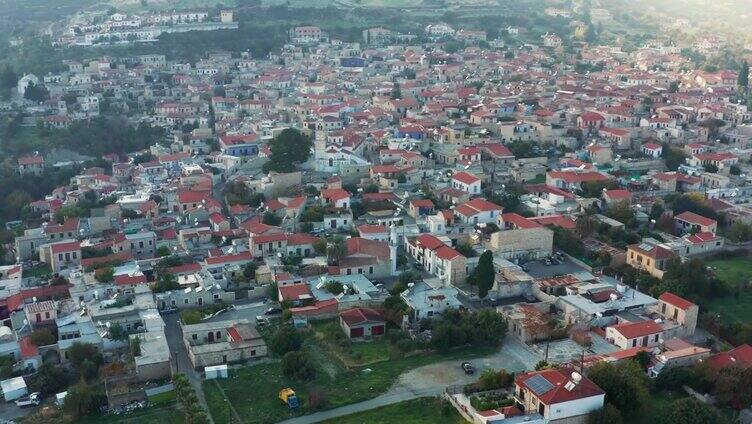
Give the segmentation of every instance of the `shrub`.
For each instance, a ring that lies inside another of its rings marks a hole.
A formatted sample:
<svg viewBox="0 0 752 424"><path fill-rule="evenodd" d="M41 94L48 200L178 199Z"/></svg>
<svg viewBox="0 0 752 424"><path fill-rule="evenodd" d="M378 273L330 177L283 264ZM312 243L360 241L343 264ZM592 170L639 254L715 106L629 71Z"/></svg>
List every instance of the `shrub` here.
<svg viewBox="0 0 752 424"><path fill-rule="evenodd" d="M293 328L287 325L282 325L274 335L269 346L273 352L279 355L285 355L290 352L300 350L303 341L301 335Z"/></svg>
<svg viewBox="0 0 752 424"><path fill-rule="evenodd" d="M285 353L282 359L281 365L283 374L288 378L300 381L312 380L315 376L316 372L313 362L306 352L296 351Z"/></svg>

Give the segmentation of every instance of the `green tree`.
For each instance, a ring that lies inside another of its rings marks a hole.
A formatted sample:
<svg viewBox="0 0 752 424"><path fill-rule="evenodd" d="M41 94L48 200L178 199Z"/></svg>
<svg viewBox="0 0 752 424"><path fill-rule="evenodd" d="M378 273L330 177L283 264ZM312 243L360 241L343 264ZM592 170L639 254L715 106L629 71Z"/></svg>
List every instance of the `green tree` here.
<svg viewBox="0 0 752 424"><path fill-rule="evenodd" d="M401 88L400 87L399 83L394 83L391 94L391 98L394 100L398 100L402 98Z"/></svg>
<svg viewBox="0 0 752 424"><path fill-rule="evenodd" d="M7 100L10 96L11 90L17 86L18 76L14 70L10 66L6 65L0 73L0 96L3 100Z"/></svg>
<svg viewBox="0 0 752 424"><path fill-rule="evenodd" d="M616 364L601 362L591 367L588 377L606 393L606 402L612 404L620 411L627 411L631 414L639 414L647 405L649 400L647 376L635 361L624 361Z"/></svg>
<svg viewBox="0 0 752 424"><path fill-rule="evenodd" d="M313 144L310 138L301 133L297 129L288 128L283 131L269 143L271 154L270 160L265 166L265 171L289 172L294 171L297 165L308 160Z"/></svg>
<svg viewBox="0 0 752 424"><path fill-rule="evenodd" d="M281 356L286 354L286 353L300 350L303 342L302 337L295 329L288 325L283 325L277 330L273 336L269 346L273 352Z"/></svg>
<svg viewBox="0 0 752 424"><path fill-rule="evenodd" d="M282 219L278 217L278 216L271 212L266 212L263 216L262 222L267 225L275 226L279 226L281 223Z"/></svg>
<svg viewBox="0 0 752 424"><path fill-rule="evenodd" d="M95 278L98 282L103 283L108 283L114 281L114 269L111 267L105 267L107 268L102 268L95 271Z"/></svg>
<svg viewBox="0 0 752 424"><path fill-rule="evenodd" d="M330 293L336 296L344 292L344 287L342 283L337 281L330 281L325 284L324 288Z"/></svg>
<svg viewBox="0 0 752 424"><path fill-rule="evenodd" d="M51 363L43 363L40 367L36 375L30 378L29 385L32 392L39 392L44 396L61 392L70 384L70 376L64 368L55 365Z"/></svg>
<svg viewBox="0 0 752 424"><path fill-rule="evenodd" d="M752 240L752 226L746 223L738 221L733 224L729 228L726 232L726 236L732 241L737 243Z"/></svg>
<svg viewBox="0 0 752 424"><path fill-rule="evenodd" d="M25 98L34 102L39 103L48 99L49 99L49 92L44 85L38 84L30 83L24 92L24 98Z"/></svg>
<svg viewBox="0 0 752 424"><path fill-rule="evenodd" d="M719 419L718 414L712 406L700 402L693 398L688 397L676 400L671 403L666 410L663 417L657 422L668 424L678 423L687 424L698 424L717 423Z"/></svg>
<svg viewBox="0 0 752 424"><path fill-rule="evenodd" d="M493 286L495 281L495 273L493 265L493 254L490 250L486 250L480 257L475 273L476 284L478 288L478 294L481 299L484 299Z"/></svg>
<svg viewBox="0 0 752 424"><path fill-rule="evenodd" d="M663 143L662 153L662 157L666 165L667 169L673 171L677 170L678 166L684 164L687 156L682 150L676 149L672 147L667 143Z"/></svg>
<svg viewBox="0 0 752 424"><path fill-rule="evenodd" d="M607 403L603 408L597 411L591 413L588 417L588 424L622 424L623 420L622 416L619 410L611 404Z"/></svg>
<svg viewBox="0 0 752 424"><path fill-rule="evenodd" d="M623 223L628 227L634 227L636 224L635 215L631 208L630 204L626 201L621 201L615 203L608 208L607 212L607 216L618 221Z"/></svg>
<svg viewBox="0 0 752 424"><path fill-rule="evenodd" d="M339 236L334 238L327 248L327 253L330 263L337 263L343 258L347 255L347 246L344 238Z"/></svg>
<svg viewBox="0 0 752 424"><path fill-rule="evenodd" d="M153 292L157 293L161 293L173 290L176 290L180 288L180 286L176 278L173 274L162 273L159 276L155 285L154 284Z"/></svg>
<svg viewBox="0 0 752 424"><path fill-rule="evenodd" d="M156 256L159 257L165 257L170 255L171 253L169 247L165 246L161 246L156 249Z"/></svg>
<svg viewBox="0 0 752 424"><path fill-rule="evenodd" d="M95 406L93 389L85 382L81 381L68 389L64 402L63 409L75 419L78 419L94 411Z"/></svg>
<svg viewBox="0 0 752 424"><path fill-rule="evenodd" d="M247 281L249 281L255 279L256 272L258 268L258 265L254 262L248 262L243 268L243 275Z"/></svg>
<svg viewBox="0 0 752 424"><path fill-rule="evenodd" d="M739 71L738 78L738 86L746 90L749 86L749 73L750 69L747 60L744 60L741 64Z"/></svg>
<svg viewBox="0 0 752 424"><path fill-rule="evenodd" d="M52 334L50 330L45 328L41 328L34 331L31 335L31 341L34 345L39 346L46 346L51 345L56 343L57 341L56 337Z"/></svg>
<svg viewBox="0 0 752 424"><path fill-rule="evenodd" d="M464 244L459 244L456 249L459 253L468 258L475 257L476 253L472 246L466 243L462 243Z"/></svg>
<svg viewBox="0 0 752 424"><path fill-rule="evenodd" d="M308 354L302 351L293 351L285 354L282 359L281 366L283 375L284 375L288 378L299 381L310 381L315 377L316 371L314 363Z"/></svg>
<svg viewBox="0 0 752 424"><path fill-rule="evenodd" d="M3 206L1 206L5 209L4 216L13 216L24 207L28 205L32 200L31 196L26 191L20 190L13 190L5 197Z"/></svg>
<svg viewBox="0 0 752 424"><path fill-rule="evenodd" d="M128 339L128 332L119 324L112 324L109 329L109 333L110 339L123 341Z"/></svg>

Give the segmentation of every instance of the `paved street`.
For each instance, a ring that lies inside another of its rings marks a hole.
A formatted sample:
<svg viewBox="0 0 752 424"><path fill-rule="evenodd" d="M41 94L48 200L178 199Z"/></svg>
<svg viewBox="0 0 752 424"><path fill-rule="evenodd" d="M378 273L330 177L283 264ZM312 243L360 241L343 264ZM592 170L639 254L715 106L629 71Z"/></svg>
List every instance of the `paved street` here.
<svg viewBox="0 0 752 424"><path fill-rule="evenodd" d="M517 372L534 368L535 364L539 361L539 357L528 350L522 343L508 336L504 341L499 352L482 358L475 359L470 361L476 369L475 375L469 376L464 373L460 367L461 360L447 361L420 367L409 371L401 376L392 388L386 393L373 399L362 402L287 420L280 422L286 424L309 424L339 417L417 398L440 395L447 386L475 382L483 370L490 368L497 370L503 368L510 372Z"/></svg>
<svg viewBox="0 0 752 424"><path fill-rule="evenodd" d="M173 371L184 373L194 388L196 392L199 402L206 411L208 410L202 387L202 378L200 374L194 370L182 340L182 331L179 324L179 312L171 312L173 313L163 314L163 318L165 322L165 334L173 360Z"/></svg>
<svg viewBox="0 0 752 424"><path fill-rule="evenodd" d="M0 423L7 421L11 421L25 417L39 408L21 408L17 406L12 402L3 402L0 406Z"/></svg>

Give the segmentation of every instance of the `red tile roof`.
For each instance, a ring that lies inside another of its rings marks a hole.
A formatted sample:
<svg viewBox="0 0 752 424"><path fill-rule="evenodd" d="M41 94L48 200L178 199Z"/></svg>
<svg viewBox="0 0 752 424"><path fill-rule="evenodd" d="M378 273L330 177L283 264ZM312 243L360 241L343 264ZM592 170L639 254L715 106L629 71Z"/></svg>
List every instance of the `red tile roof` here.
<svg viewBox="0 0 752 424"><path fill-rule="evenodd" d="M31 358L39 355L39 350L37 346L31 342L30 335L19 340L19 344L22 358L25 359Z"/></svg>
<svg viewBox="0 0 752 424"><path fill-rule="evenodd" d="M738 367L747 368L752 366L752 346L748 344L744 344L728 351L719 353L708 358L708 362L712 368L718 369L733 365Z"/></svg>
<svg viewBox="0 0 752 424"><path fill-rule="evenodd" d="M422 234L416 238L413 243L416 245L419 245L430 250L434 250L445 244L436 237L432 235L428 234Z"/></svg>
<svg viewBox="0 0 752 424"><path fill-rule="evenodd" d="M610 179L607 176L595 171L585 172L557 171L550 171L548 175L552 178L559 179L563 180L568 183L579 183L591 181L606 181Z"/></svg>
<svg viewBox="0 0 752 424"><path fill-rule="evenodd" d="M612 190L606 190L605 195L614 200L628 200L632 198L632 194L629 190L621 189L614 189Z"/></svg>
<svg viewBox="0 0 752 424"><path fill-rule="evenodd" d="M532 220L515 213L507 213L501 215L501 219L502 219L505 225L510 224L519 229L524 229L541 228L542 225Z"/></svg>
<svg viewBox="0 0 752 424"><path fill-rule="evenodd" d="M627 339L632 339L649 335L663 332L663 328L658 324L653 321L647 320L649 321L644 321L632 323L625 323L612 326L615 330L621 334Z"/></svg>
<svg viewBox="0 0 752 424"><path fill-rule="evenodd" d="M444 260L451 260L455 258L464 256L451 247L446 245L443 245L438 248L435 251L436 256Z"/></svg>
<svg viewBox="0 0 752 424"><path fill-rule="evenodd" d="M346 240L346 246L348 255L354 255L358 253L364 254L376 257L380 261L388 261L390 257L390 251L389 244L385 242L366 239L358 237L354 237Z"/></svg>
<svg viewBox="0 0 752 424"><path fill-rule="evenodd" d="M603 395L606 393L593 382L583 375L578 384L576 384L572 390L567 390L566 385L572 380L571 377L573 370L568 368L562 368L560 369L551 369L527 373L518 374L515 378L515 384L526 389L541 402L547 405L552 405L597 396ZM554 387L541 394L535 394L527 384L535 375L540 375Z"/></svg>
<svg viewBox="0 0 752 424"><path fill-rule="evenodd" d="M693 224L704 226L711 226L716 224L716 221L712 219L703 216L689 211L686 211L674 217L677 219Z"/></svg>
<svg viewBox="0 0 752 424"><path fill-rule="evenodd" d="M688 241L694 244L699 244L711 241L718 239L715 233L709 232L701 232L691 235L685 237Z"/></svg>
<svg viewBox="0 0 752 424"><path fill-rule="evenodd" d="M330 201L336 202L340 200L347 199L351 197L350 193L343 189L322 189L321 194L322 198L332 200Z"/></svg>
<svg viewBox="0 0 752 424"><path fill-rule="evenodd" d="M477 177L467 172L461 171L463 172L458 172L454 174L453 174L452 178L464 184L468 185L476 183L480 181L481 180Z"/></svg>
<svg viewBox="0 0 752 424"><path fill-rule="evenodd" d="M381 313L373 309L367 308L356 308L341 312L340 317L349 327L366 323L381 323L385 322L384 318Z"/></svg>
<svg viewBox="0 0 752 424"><path fill-rule="evenodd" d="M208 265L225 264L223 263L239 262L248 261L252 260L251 252L247 251L231 255L225 255L214 257L209 257L205 259L205 260Z"/></svg>
<svg viewBox="0 0 752 424"><path fill-rule="evenodd" d="M119 286L131 285L146 284L147 280L145 275L130 276L128 275L119 275L114 278L115 284Z"/></svg>
<svg viewBox="0 0 752 424"><path fill-rule="evenodd" d="M299 300L302 298L311 298L311 293L308 284L304 283L300 284L296 284L285 286L279 286L278 289L281 296L283 300L289 300L294 301Z"/></svg>
<svg viewBox="0 0 752 424"><path fill-rule="evenodd" d="M689 309L693 306L697 306L695 304L679 296L669 292L665 292L659 296L659 300L672 305L680 309L685 310Z"/></svg>
<svg viewBox="0 0 752 424"><path fill-rule="evenodd" d="M287 235L287 242L289 246L313 244L320 239L319 238L305 233L295 233Z"/></svg>
<svg viewBox="0 0 752 424"><path fill-rule="evenodd" d="M390 230L384 225L378 225L364 224L357 227L359 232L365 234L369 234L386 233Z"/></svg>
<svg viewBox="0 0 752 424"><path fill-rule="evenodd" d="M529 218L530 220L538 223L545 226L550 226L548 225L556 226L567 229L576 229L576 221L569 217L561 215L553 215L551 216L535 217Z"/></svg>
<svg viewBox="0 0 752 424"><path fill-rule="evenodd" d="M54 254L56 254L64 252L68 252L80 250L80 242L76 241L74 242L56 243L51 246L52 252Z"/></svg>

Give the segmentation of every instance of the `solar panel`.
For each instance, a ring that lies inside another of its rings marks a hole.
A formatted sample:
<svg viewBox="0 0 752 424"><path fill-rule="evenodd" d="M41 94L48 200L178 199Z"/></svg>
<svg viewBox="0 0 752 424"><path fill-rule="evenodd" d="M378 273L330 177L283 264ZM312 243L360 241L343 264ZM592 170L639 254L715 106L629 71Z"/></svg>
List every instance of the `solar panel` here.
<svg viewBox="0 0 752 424"><path fill-rule="evenodd" d="M650 244L646 243L641 243L643 244L640 244L639 248L645 251L650 251L652 250L654 246Z"/></svg>
<svg viewBox="0 0 752 424"><path fill-rule="evenodd" d="M540 396L551 390L554 386L547 380L543 376L539 375L535 375L526 381L525 383L536 395Z"/></svg>

